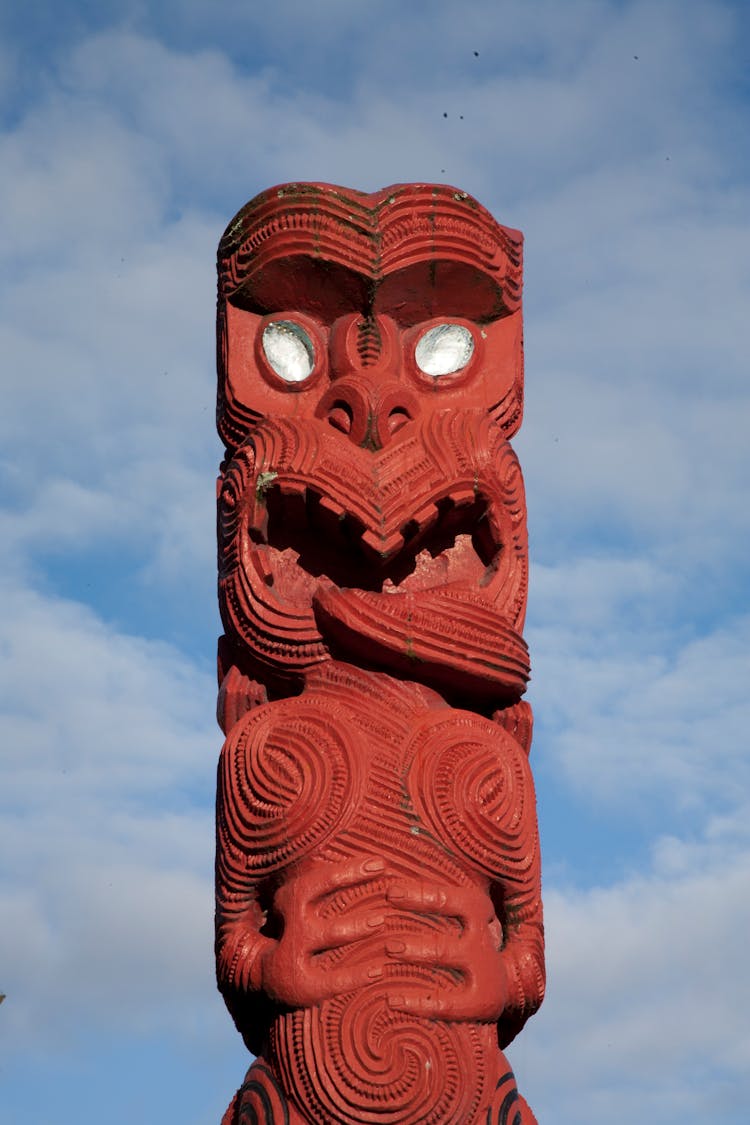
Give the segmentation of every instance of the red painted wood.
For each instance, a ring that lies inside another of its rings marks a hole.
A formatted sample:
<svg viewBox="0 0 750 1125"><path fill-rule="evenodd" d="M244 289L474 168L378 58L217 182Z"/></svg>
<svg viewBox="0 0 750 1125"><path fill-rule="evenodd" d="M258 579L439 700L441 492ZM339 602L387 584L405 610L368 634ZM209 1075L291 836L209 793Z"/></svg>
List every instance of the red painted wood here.
<svg viewBox="0 0 750 1125"><path fill-rule="evenodd" d="M543 1000L544 977L539 845L529 753L532 711L522 699L530 672L522 634L527 588L526 512L521 472L508 440L520 426L523 386L521 323L522 239L464 193L439 185L400 185L369 195L323 184L294 184L268 190L245 206L219 244L218 429L228 449L218 484L219 596L225 635L219 643L219 718L227 737L220 759L217 804L217 981L237 1026L256 1059L224 1123L529 1124L535 1118L518 1092L503 1050ZM423 357L424 337L444 324L458 351L437 352L438 375ZM292 357L295 382L285 379L284 348Z"/></svg>

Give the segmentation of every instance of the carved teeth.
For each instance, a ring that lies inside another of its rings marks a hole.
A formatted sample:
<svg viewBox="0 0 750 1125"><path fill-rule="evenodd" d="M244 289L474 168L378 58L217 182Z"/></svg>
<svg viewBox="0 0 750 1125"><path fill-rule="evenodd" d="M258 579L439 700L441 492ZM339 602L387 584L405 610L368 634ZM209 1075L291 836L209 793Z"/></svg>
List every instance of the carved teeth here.
<svg viewBox="0 0 750 1125"><path fill-rule="evenodd" d="M346 512L342 505L327 497L320 497L318 502L320 510L331 516L337 520L342 520L346 517Z"/></svg>
<svg viewBox="0 0 750 1125"><path fill-rule="evenodd" d="M287 479L278 483L274 486L285 496L299 496L304 497L306 493L307 489L306 485L301 482Z"/></svg>
<svg viewBox="0 0 750 1125"><path fill-rule="evenodd" d="M487 569L496 565L501 546L491 508L470 482L454 487L449 496L421 500L421 504L401 527L390 531L364 524L361 507L349 512L340 499L323 494L301 481L287 478L274 479L263 493L262 506L246 532L255 544L266 544L280 551L292 549L305 558L299 564L316 577L327 577L337 586L389 592L396 590L418 570L424 579L431 575L436 582L450 571L451 554L461 536L463 552L470 537L475 555ZM481 584L490 579L487 573Z"/></svg>
<svg viewBox="0 0 750 1125"><path fill-rule="evenodd" d="M450 499L455 507L459 507L475 503L479 499L479 495L475 486L465 486L453 489L451 493Z"/></svg>
<svg viewBox="0 0 750 1125"><path fill-rule="evenodd" d="M404 538L401 532L395 532L386 539L381 534L368 530L362 534L361 541L369 554L374 557L374 561L382 563L391 559L404 547Z"/></svg>
<svg viewBox="0 0 750 1125"><path fill-rule="evenodd" d="M438 523L439 514L437 505L433 502L430 502L417 511L406 526L407 527L415 526L415 533L422 533L430 529L432 525ZM403 537L408 538L404 533Z"/></svg>

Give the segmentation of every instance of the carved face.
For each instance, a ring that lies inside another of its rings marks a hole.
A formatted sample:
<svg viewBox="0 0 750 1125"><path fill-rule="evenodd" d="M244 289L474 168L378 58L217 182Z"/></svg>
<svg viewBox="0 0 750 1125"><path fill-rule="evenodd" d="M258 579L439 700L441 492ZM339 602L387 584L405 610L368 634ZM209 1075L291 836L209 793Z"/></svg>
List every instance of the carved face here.
<svg viewBox="0 0 750 1125"><path fill-rule="evenodd" d="M525 647L520 637L526 596L526 526L521 474L507 439L521 421L520 235L500 227L471 199L450 189L409 185L366 196L323 185L293 185L259 196L231 224L220 248L219 361L219 430L229 449L219 493L220 602L227 634L243 647L248 669L299 675L334 652L402 673L435 686L507 702L519 697L529 676Z"/></svg>

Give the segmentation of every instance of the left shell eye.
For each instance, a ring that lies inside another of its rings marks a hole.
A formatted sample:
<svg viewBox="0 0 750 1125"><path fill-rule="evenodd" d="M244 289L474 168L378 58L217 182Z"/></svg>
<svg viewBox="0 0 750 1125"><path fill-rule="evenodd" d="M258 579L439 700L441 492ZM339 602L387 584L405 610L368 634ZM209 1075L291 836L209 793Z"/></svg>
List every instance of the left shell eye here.
<svg viewBox="0 0 750 1125"><path fill-rule="evenodd" d="M474 340L470 331L463 325L446 323L434 327L426 332L420 339L415 350L415 359L422 373L436 377L457 372L467 365L474 351Z"/></svg>
<svg viewBox="0 0 750 1125"><path fill-rule="evenodd" d="M293 321L283 320L269 323L263 331L262 340L263 351L274 372L284 381L290 383L302 382L309 377L313 370L315 361L313 343L305 330Z"/></svg>

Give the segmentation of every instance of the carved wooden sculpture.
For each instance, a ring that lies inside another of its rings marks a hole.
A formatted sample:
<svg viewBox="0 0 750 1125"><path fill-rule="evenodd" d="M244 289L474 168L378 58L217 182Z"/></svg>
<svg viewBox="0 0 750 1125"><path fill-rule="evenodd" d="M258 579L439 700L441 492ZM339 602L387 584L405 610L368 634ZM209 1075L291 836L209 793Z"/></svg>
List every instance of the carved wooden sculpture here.
<svg viewBox="0 0 750 1125"><path fill-rule="evenodd" d="M544 982L539 847L529 752L532 713L521 699L530 673L522 632L527 587L526 517L521 472L509 442L522 414L521 234L498 225L473 198L444 186L400 185L369 195L323 184L292 184L257 196L231 223L219 246L218 427L228 451L219 482L219 594L224 628L219 651L219 719L227 736L218 771L216 961L219 987L255 1061L223 1120L230 1125L278 1123L471 1125L474 1121L523 1125L534 1121L502 1051L542 1001Z"/></svg>

